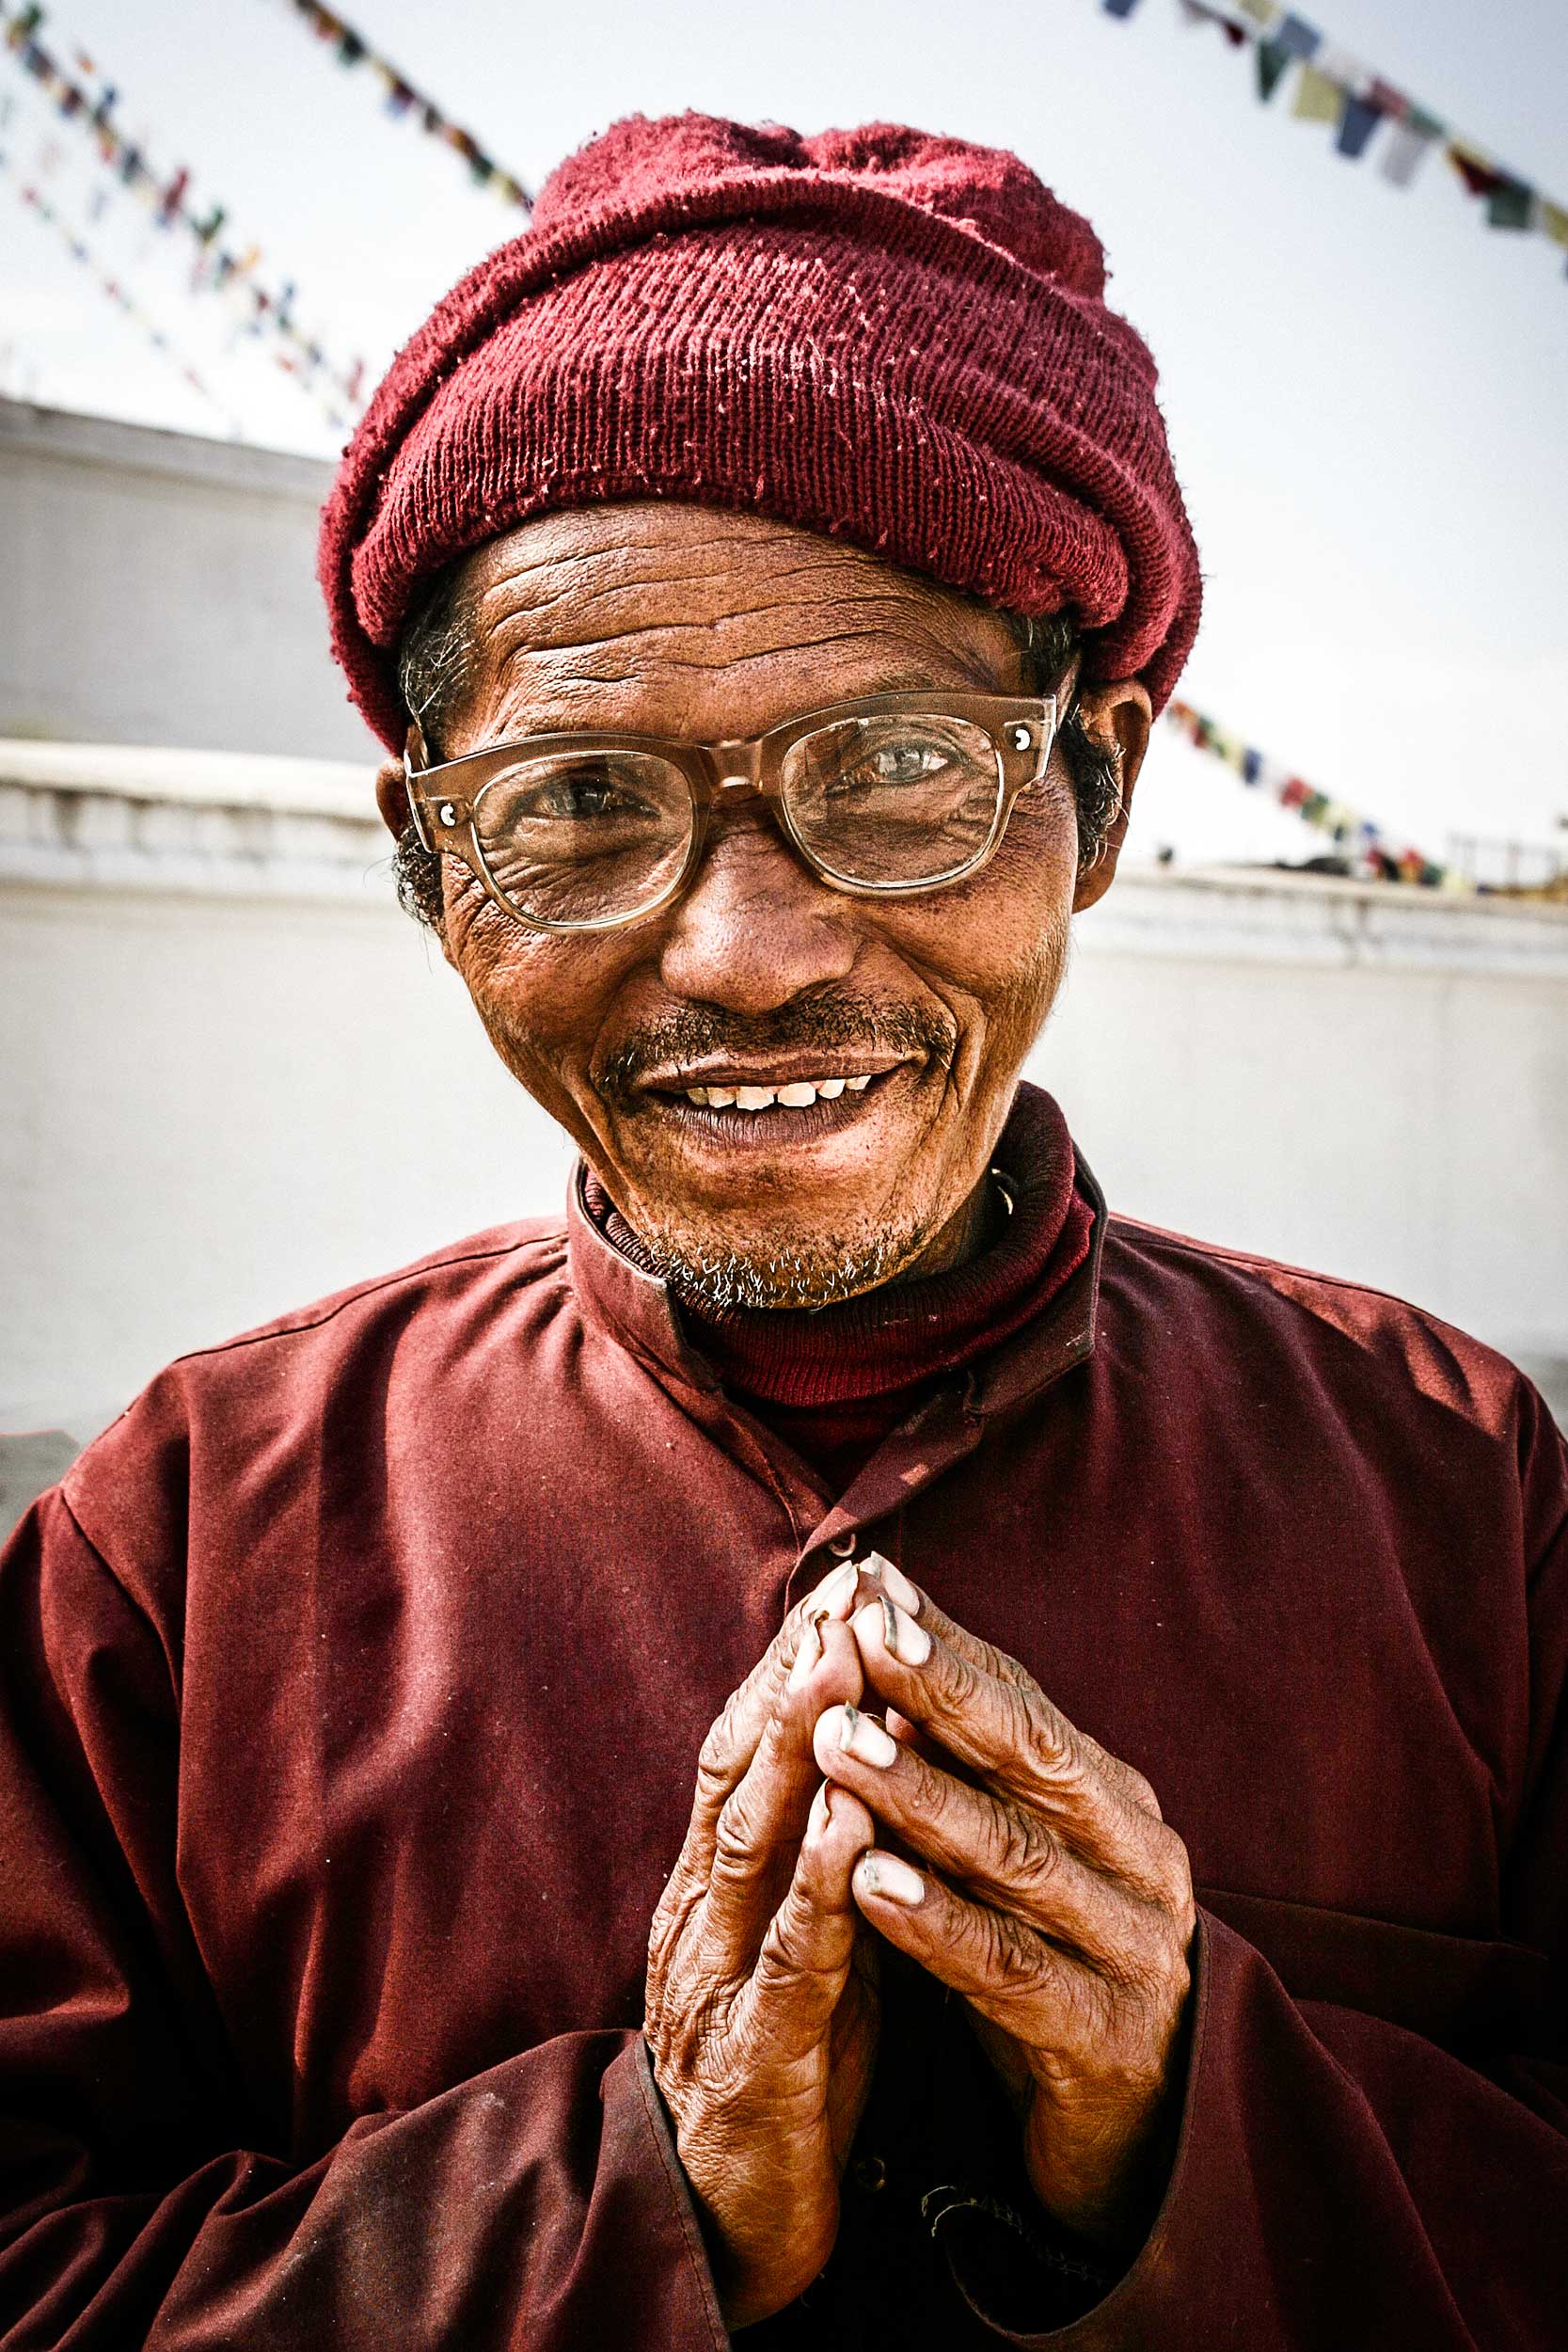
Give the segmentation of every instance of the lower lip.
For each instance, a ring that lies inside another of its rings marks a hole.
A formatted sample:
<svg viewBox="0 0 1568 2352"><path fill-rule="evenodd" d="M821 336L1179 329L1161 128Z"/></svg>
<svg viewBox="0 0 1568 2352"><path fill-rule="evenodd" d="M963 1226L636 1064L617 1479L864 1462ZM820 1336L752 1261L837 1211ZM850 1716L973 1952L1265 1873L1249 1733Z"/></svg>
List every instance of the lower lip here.
<svg viewBox="0 0 1568 2352"><path fill-rule="evenodd" d="M695 1139L710 1140L733 1151L793 1148L849 1129L874 1106L899 1073L902 1067L875 1076L864 1089L834 1098L818 1098L809 1105L792 1107L777 1104L758 1112L695 1104L683 1096L656 1093L649 1098L662 1114Z"/></svg>

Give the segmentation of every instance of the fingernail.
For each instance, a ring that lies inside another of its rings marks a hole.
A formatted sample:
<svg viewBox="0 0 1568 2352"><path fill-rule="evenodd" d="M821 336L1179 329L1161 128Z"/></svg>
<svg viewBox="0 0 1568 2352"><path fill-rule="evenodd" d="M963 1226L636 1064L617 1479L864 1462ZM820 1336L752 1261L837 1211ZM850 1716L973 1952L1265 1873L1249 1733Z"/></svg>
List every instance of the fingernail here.
<svg viewBox="0 0 1568 2352"><path fill-rule="evenodd" d="M823 1645L815 1616L802 1629L798 1648L789 1672L786 1687L791 1691L797 1690L804 1684L823 1656Z"/></svg>
<svg viewBox="0 0 1568 2352"><path fill-rule="evenodd" d="M878 1579L895 1602L912 1616L919 1613L920 1597L918 1591L895 1565L879 1552L873 1551L860 1565L863 1572Z"/></svg>
<svg viewBox="0 0 1568 2352"><path fill-rule="evenodd" d="M876 1896L908 1908L917 1907L923 1900L926 1889L923 1876L901 1858L873 1848L862 1856L855 1868L854 1883L858 1892Z"/></svg>
<svg viewBox="0 0 1568 2352"><path fill-rule="evenodd" d="M873 1624L888 1654L904 1663L913 1666L925 1663L932 1648L929 1635L883 1594L877 1602L869 1603L856 1614L855 1625L864 1622L868 1631Z"/></svg>
<svg viewBox="0 0 1568 2352"><path fill-rule="evenodd" d="M839 1743L841 1750L876 1768L885 1769L895 1760L898 1746L884 1726L862 1712L850 1702L843 1707Z"/></svg>
<svg viewBox="0 0 1568 2352"><path fill-rule="evenodd" d="M818 1789L812 1804L802 1842L807 1846L814 1845L826 1833L831 1821L831 1796L829 1787L825 1782Z"/></svg>
<svg viewBox="0 0 1568 2352"><path fill-rule="evenodd" d="M853 1562L847 1562L839 1565L825 1577L810 1597L813 1607L835 1617L847 1618L849 1606L858 1585L858 1565Z"/></svg>

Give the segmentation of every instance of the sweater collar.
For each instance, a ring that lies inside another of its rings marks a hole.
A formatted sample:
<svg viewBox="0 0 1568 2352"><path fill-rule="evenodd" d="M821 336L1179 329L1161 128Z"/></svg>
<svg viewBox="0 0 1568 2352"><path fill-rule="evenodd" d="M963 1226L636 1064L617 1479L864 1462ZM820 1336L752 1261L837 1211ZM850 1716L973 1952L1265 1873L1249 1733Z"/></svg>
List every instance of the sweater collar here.
<svg viewBox="0 0 1568 2352"><path fill-rule="evenodd" d="M902 1285L889 1285L811 1314L811 1322L834 1318L831 1360L873 1363L879 1347L915 1366L911 1373L872 1381L862 1395L921 1375L920 1344L935 1311L958 1337L965 1360L976 1352L960 1342L995 1318L998 1342L967 1364L965 1412L985 1415L1031 1394L1092 1351L1105 1215L1103 1199L1089 1169L1073 1151L1066 1122L1053 1097L1022 1083L994 1160L1015 1190L1018 1209L1001 1241L964 1269ZM573 1172L567 1212L573 1284L590 1319L601 1322L651 1368L708 1393L724 1386L736 1350L724 1347L721 1326L713 1354L708 1328L685 1312L668 1284L614 1242L590 1211L585 1188L593 1179L580 1160ZM1022 1322L1005 1307L1020 1296L1022 1259L1059 1234L1072 1201L1075 1170L1077 1194L1093 1214L1088 1251L1074 1272L1032 1313L1025 1300ZM748 1367L760 1362L770 1389L792 1347L786 1327L808 1319L800 1311L778 1311L779 1341L749 1327L775 1320L764 1312L742 1312L747 1333L739 1347Z"/></svg>

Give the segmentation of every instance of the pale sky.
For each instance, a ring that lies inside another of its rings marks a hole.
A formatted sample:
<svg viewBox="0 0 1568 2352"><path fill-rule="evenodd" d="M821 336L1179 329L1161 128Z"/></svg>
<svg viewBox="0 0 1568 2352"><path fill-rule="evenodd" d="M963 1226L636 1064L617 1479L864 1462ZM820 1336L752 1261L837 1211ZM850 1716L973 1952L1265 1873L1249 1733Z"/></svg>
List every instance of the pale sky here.
<svg viewBox="0 0 1568 2352"><path fill-rule="evenodd" d="M1204 628L1180 691L1306 777L1440 857L1454 829L1563 845L1568 804L1568 285L1562 250L1538 236L1490 232L1438 154L1409 192L1333 153L1330 132L1256 103L1249 57L1159 0L1117 24L1091 0L795 0L778 9L699 0L607 0L598 8L499 7L495 0L351 0L350 19L514 171L536 183L556 159L621 114L694 108L816 128L882 117L1011 147L1097 226L1109 250L1113 300L1148 339L1209 582ZM121 92L115 119L162 165L190 167L194 199L226 204L234 239L261 246L264 277L296 281L301 322L346 358L362 351L373 376L454 278L516 225L442 147L384 116L370 70L341 72L280 0L60 0L41 29L56 55L85 46ZM312 404L233 332L225 305L188 294L189 240L159 234L0 53L1 147L93 241L221 394L223 414L187 390L0 180L0 391L125 418L331 455L335 439ZM1559 200L1568 204L1568 8L1553 0L1322 0L1323 31ZM1175 842L1182 857L1304 855L1323 843L1163 731L1141 789L1134 843ZM107 188L108 208L88 226L92 191Z"/></svg>

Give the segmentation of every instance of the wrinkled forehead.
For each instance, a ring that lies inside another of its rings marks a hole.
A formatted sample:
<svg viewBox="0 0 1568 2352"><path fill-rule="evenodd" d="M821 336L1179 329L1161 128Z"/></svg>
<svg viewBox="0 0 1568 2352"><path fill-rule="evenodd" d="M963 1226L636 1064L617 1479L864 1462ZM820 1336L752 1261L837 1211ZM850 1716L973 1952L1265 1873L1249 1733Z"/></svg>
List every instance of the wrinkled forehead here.
<svg viewBox="0 0 1568 2352"><path fill-rule="evenodd" d="M1008 620L980 602L834 539L758 516L670 501L608 504L550 514L515 528L475 551L459 578L471 650L463 732L487 734L507 723L603 724L717 737L756 733L803 708L861 693L942 685L981 691L1018 684L1022 649Z"/></svg>

